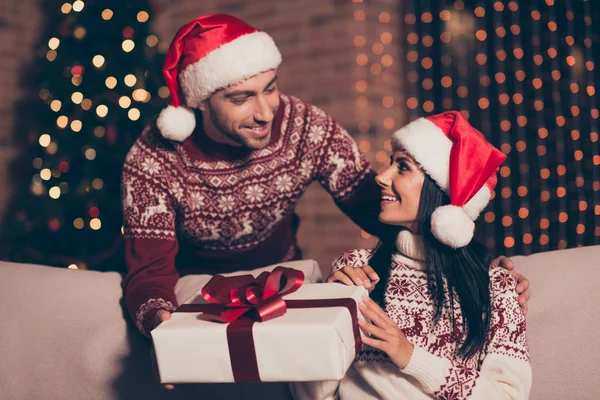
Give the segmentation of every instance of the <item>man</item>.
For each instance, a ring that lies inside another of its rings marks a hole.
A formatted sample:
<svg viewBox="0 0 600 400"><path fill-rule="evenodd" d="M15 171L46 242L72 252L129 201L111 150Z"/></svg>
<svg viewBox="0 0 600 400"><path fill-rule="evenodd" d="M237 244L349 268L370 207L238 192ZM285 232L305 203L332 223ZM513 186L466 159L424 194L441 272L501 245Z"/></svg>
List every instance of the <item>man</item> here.
<svg viewBox="0 0 600 400"><path fill-rule="evenodd" d="M180 276L195 273L222 273L261 267L301 257L296 241L297 219L293 209L311 182L317 181L330 193L342 211L361 227L372 234L381 235L387 227L378 222L380 191L375 183L373 172L348 133L323 111L296 98L278 93L276 72L282 58L273 40L266 34L229 15L208 15L197 18L178 32L167 54L164 71L172 102L143 133L130 150L124 165L122 183L128 275L123 283L126 303L136 326L146 336L178 306L173 289ZM524 292L528 285L526 279L519 277ZM505 261L504 266L512 269L511 261ZM522 296L525 304L529 295L526 291Z"/></svg>

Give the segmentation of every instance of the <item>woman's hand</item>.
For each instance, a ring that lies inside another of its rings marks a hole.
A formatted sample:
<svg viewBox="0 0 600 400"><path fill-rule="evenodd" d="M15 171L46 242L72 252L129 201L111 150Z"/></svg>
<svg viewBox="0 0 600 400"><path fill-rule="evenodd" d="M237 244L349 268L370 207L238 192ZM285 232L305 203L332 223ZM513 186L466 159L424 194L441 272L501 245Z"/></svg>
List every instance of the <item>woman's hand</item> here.
<svg viewBox="0 0 600 400"><path fill-rule="evenodd" d="M379 282L380 278L368 264L362 267L354 267L346 266L341 268L330 274L326 281L327 283L336 282L340 282L349 286L363 286L369 291L373 290L375 284Z"/></svg>
<svg viewBox="0 0 600 400"><path fill-rule="evenodd" d="M359 318L359 324L364 331L371 336L362 338L363 343L380 350L386 353L393 362L401 369L405 368L409 363L413 352L414 346L406 337L398 326L389 317L381 307L367 296L363 296L363 301L359 306L364 315L370 322L363 320Z"/></svg>

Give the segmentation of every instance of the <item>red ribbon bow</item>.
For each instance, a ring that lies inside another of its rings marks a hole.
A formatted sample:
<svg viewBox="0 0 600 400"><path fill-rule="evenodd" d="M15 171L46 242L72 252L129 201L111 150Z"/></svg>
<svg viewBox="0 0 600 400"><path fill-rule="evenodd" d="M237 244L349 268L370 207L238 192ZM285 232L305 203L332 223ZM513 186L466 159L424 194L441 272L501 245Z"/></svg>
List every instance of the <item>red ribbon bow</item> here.
<svg viewBox="0 0 600 400"><path fill-rule="evenodd" d="M296 291L304 282L304 272L295 269L278 266L271 272L264 271L256 279L251 275L246 275L227 277L216 275L201 289L202 297L210 303L222 305L221 310L205 313L215 320L228 323L237 320L244 314L256 321L261 322L284 315L288 309L282 296Z"/></svg>

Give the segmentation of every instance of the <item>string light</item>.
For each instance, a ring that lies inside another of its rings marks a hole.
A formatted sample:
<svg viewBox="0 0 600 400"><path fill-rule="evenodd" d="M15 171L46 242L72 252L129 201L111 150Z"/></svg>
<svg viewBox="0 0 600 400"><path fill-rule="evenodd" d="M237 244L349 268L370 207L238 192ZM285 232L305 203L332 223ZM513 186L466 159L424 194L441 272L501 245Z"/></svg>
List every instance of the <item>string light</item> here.
<svg viewBox="0 0 600 400"><path fill-rule="evenodd" d="M91 109L93 104L91 100L89 99L84 99L81 103L81 108L86 111L90 110Z"/></svg>
<svg viewBox="0 0 600 400"><path fill-rule="evenodd" d="M595 210L594 214L590 219L595 227L593 234L596 238L600 237L600 172L598 166L600 163L598 159L594 156L592 165L589 164L586 175L592 177L592 198L595 205ZM588 83L591 87L595 87L594 62L592 47L591 19L587 16L591 15L591 5L588 1L584 2L585 17L585 41L586 75ZM598 143L598 119L600 115L598 111L596 96L590 95L589 100L589 107L591 110L589 122L590 130L591 153L596 155L600 154L600 149ZM591 237L591 229L588 237Z"/></svg>
<svg viewBox="0 0 600 400"><path fill-rule="evenodd" d="M69 121L67 117L63 115L57 118L56 124L58 128L63 129L67 127Z"/></svg>
<svg viewBox="0 0 600 400"><path fill-rule="evenodd" d="M71 97L72 102L75 104L80 104L83 100L83 94L80 92L74 92Z"/></svg>
<svg viewBox="0 0 600 400"><path fill-rule="evenodd" d="M58 38L54 37L50 39L48 43L48 47L52 50L56 50L59 46L60 45L60 41Z"/></svg>
<svg viewBox="0 0 600 400"><path fill-rule="evenodd" d="M98 218L92 218L90 222L90 226L93 230L97 230L101 229L101 220Z"/></svg>
<svg viewBox="0 0 600 400"><path fill-rule="evenodd" d="M140 117L141 116L140 112L137 108L133 108L128 111L128 115L129 119L133 121L137 121Z"/></svg>
<svg viewBox="0 0 600 400"><path fill-rule="evenodd" d="M95 150L91 148L87 148L84 153L86 159L91 160L89 161L95 160L96 156L96 152Z"/></svg>
<svg viewBox="0 0 600 400"><path fill-rule="evenodd" d="M111 19L112 18L114 14L112 10L108 9L105 9L101 14L103 19L107 21Z"/></svg>
<svg viewBox="0 0 600 400"><path fill-rule="evenodd" d="M99 117L102 118L106 117L108 113L108 107L105 105L100 105L96 108L96 112Z"/></svg>
<svg viewBox="0 0 600 400"><path fill-rule="evenodd" d="M129 74L125 76L124 81L127 86L132 87L136 84L137 80L137 79L134 74Z"/></svg>
<svg viewBox="0 0 600 400"><path fill-rule="evenodd" d="M114 89L116 86L118 82L116 78L111 76L109 77L107 77L105 81L105 85L110 89Z"/></svg>
<svg viewBox="0 0 600 400"><path fill-rule="evenodd" d="M99 138L103 137L105 134L105 128L102 126L96 126L98 127L94 128L94 136L98 137Z"/></svg>
<svg viewBox="0 0 600 400"><path fill-rule="evenodd" d="M130 52L134 49L135 45L135 44L131 39L127 39L122 42L122 49L126 52Z"/></svg>
<svg viewBox="0 0 600 400"><path fill-rule="evenodd" d="M158 38L154 35L151 35L146 38L146 43L149 47L153 47L157 46L159 42Z"/></svg>
<svg viewBox="0 0 600 400"><path fill-rule="evenodd" d="M57 143L53 141L54 142L50 142L50 143L46 148L46 152L51 155L53 155L57 153L58 147Z"/></svg>
<svg viewBox="0 0 600 400"><path fill-rule="evenodd" d="M51 170L47 168L44 169L40 171L40 178L47 181L51 179L52 175Z"/></svg>
<svg viewBox="0 0 600 400"><path fill-rule="evenodd" d="M141 11L137 14L137 18L138 22L143 23L147 22L149 18L149 14L145 11Z"/></svg>
<svg viewBox="0 0 600 400"><path fill-rule="evenodd" d="M51 138L49 134L42 134L40 137L38 143L39 141L40 146L44 147L48 147L51 141Z"/></svg>
<svg viewBox="0 0 600 400"><path fill-rule="evenodd" d="M97 178L92 181L92 187L97 190L101 190L103 188L104 184L102 179L98 178Z"/></svg>
<svg viewBox="0 0 600 400"><path fill-rule="evenodd" d="M119 104L122 108L126 109L130 107L131 103L131 99L127 96L121 96L119 100Z"/></svg>
<svg viewBox="0 0 600 400"><path fill-rule="evenodd" d="M70 126L73 131L76 132L80 132L82 128L82 122L79 120L75 120L73 121L72 121Z"/></svg>
<svg viewBox="0 0 600 400"><path fill-rule="evenodd" d="M61 191L59 187L57 186L53 186L55 187L50 188L49 192L49 196L53 199L58 199L60 196L61 195Z"/></svg>
<svg viewBox="0 0 600 400"><path fill-rule="evenodd" d="M100 68L104 65L105 59L102 55L96 55L93 59L93 63L96 68Z"/></svg>
<svg viewBox="0 0 600 400"><path fill-rule="evenodd" d="M159 97L163 98L164 99L168 98L170 95L170 93L168 87L164 86L161 86L158 91Z"/></svg>
<svg viewBox="0 0 600 400"><path fill-rule="evenodd" d="M49 62L54 62L57 57L57 52L53 50L51 50L46 53L46 57Z"/></svg>
<svg viewBox="0 0 600 400"><path fill-rule="evenodd" d="M57 100L55 100L51 102L50 107L54 112L59 112L62 106L62 105L61 101Z"/></svg>
<svg viewBox="0 0 600 400"><path fill-rule="evenodd" d="M84 2L80 0L76 0L73 4L73 11L77 12L81 12L83 10L84 6Z"/></svg>
<svg viewBox="0 0 600 400"><path fill-rule="evenodd" d="M87 32L85 28L80 26L74 29L74 35L78 40L82 40L85 36Z"/></svg>
<svg viewBox="0 0 600 400"><path fill-rule="evenodd" d="M528 166L528 159L525 152L527 148L527 134L526 130L527 120L525 116L527 110L523 102L524 85L523 82L526 77L523 70L524 44L521 39L518 15L516 11L518 10L518 4L512 0L508 6L511 12L510 17L511 21L511 25L510 29L513 36L512 42L514 61L514 66L517 71L515 74L514 87L516 92L513 96L513 102L517 117L516 131L518 140L515 146L517 150L516 160L520 166ZM519 196L520 207L518 213L520 220L514 232L515 236L520 235L523 246L524 253L532 253L532 248L533 238L530 220L530 205L528 197L524 196ZM515 175L519 183L519 188L523 187L527 192L528 179L528 175L525 171Z"/></svg>

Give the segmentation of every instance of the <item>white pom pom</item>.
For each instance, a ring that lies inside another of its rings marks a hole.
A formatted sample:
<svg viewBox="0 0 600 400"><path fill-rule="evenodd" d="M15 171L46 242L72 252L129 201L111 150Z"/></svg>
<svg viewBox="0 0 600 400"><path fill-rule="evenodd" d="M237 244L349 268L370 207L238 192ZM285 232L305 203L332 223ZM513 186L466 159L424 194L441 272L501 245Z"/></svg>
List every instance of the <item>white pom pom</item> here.
<svg viewBox="0 0 600 400"><path fill-rule="evenodd" d="M469 216L465 213L461 207L451 205L448 205L437 208L431 216L431 229L434 236L442 243L452 248L460 248L469 244L472 239L475 225Z"/></svg>
<svg viewBox="0 0 600 400"><path fill-rule="evenodd" d="M194 112L190 108L183 106L176 107L172 106L167 106L160 114L157 120L157 126L163 137L175 141L182 142L193 133L196 125L195 116Z"/></svg>

